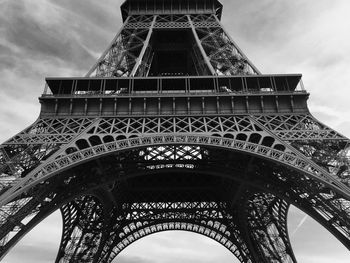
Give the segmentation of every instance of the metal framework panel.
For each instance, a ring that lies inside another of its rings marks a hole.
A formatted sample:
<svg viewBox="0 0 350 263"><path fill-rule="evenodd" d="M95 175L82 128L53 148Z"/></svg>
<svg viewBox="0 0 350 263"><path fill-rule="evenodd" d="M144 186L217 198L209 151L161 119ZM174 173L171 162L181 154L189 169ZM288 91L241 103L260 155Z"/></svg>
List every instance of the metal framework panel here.
<svg viewBox="0 0 350 263"><path fill-rule="evenodd" d="M44 93L40 99L42 110L37 121L0 146L0 259L4 256L25 234L55 210L61 209L64 224L61 242L56 262L111 262L127 246L145 236L166 230L184 230L202 234L222 244L242 263L297 262L288 236L287 221L288 207L293 205L303 210L321 224L350 250L350 140L315 119L310 113L307 106L308 93L302 88L301 75L262 75L228 34L220 22L222 6L217 0L190 1L140 0L128 0L121 7L124 24L110 45L84 78L48 78Z"/></svg>

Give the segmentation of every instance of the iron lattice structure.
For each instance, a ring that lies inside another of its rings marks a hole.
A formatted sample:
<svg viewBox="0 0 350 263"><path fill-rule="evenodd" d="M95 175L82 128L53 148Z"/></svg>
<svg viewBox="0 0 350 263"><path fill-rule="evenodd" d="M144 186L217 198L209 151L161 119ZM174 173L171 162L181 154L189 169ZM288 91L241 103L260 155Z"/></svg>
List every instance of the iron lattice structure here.
<svg viewBox="0 0 350 263"><path fill-rule="evenodd" d="M296 262L288 236L287 223L288 208L291 204L301 209L321 224L350 250L350 195L349 140L340 134L316 120L310 113L307 106L308 93L302 88L301 75L262 75L235 44L220 23L222 6L217 0L190 1L128 0L121 6L124 24L110 46L85 78L48 78L46 89L40 99L42 109L39 117L35 123L0 146L0 253L2 257L30 230L53 211L60 209L63 217L63 233L56 262L111 262L128 245L149 234L169 230L186 230L202 234L216 240L228 249L242 262Z"/></svg>

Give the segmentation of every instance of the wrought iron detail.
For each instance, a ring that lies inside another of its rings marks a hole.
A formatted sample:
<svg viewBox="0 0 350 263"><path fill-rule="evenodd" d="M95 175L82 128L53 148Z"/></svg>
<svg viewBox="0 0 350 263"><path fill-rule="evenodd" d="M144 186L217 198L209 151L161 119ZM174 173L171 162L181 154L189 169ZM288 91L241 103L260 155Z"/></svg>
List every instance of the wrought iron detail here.
<svg viewBox="0 0 350 263"><path fill-rule="evenodd" d="M145 0L127 0L121 7L124 24L111 44L84 78L74 79L47 79L46 90L41 98L42 112L36 122L0 146L0 260L29 231L55 210L60 209L63 217L63 232L56 263L79 262L103 263L112 262L117 255L130 244L149 234L170 230L184 230L202 234L222 244L242 263L269 262L296 263L287 230L287 215L290 204L300 208L320 223L350 250L350 140L317 120L309 113L306 102L309 95L302 87L301 75L261 75L224 29L220 21L222 6L217 0L181 1Z"/></svg>

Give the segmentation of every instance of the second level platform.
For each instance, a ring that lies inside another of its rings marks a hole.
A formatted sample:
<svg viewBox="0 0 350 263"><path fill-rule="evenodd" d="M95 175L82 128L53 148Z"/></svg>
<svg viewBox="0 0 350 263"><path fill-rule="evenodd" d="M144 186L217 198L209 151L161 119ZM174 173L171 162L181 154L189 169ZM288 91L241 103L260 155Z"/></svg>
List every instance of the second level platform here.
<svg viewBox="0 0 350 263"><path fill-rule="evenodd" d="M300 74L291 74L289 75L256 75L234 76L169 76L137 78L47 78L44 92L40 99L42 106L41 115L103 116L158 115L187 115L210 114L240 114L292 112L308 112L307 105L308 94L303 87Z"/></svg>

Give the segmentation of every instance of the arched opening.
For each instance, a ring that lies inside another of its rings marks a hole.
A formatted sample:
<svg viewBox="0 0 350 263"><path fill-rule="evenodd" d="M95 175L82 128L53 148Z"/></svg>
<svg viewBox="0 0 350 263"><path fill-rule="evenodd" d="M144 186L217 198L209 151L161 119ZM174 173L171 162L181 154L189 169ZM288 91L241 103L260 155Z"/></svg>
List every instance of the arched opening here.
<svg viewBox="0 0 350 263"><path fill-rule="evenodd" d="M122 135L120 135L116 137L116 139L117 141L126 139L126 136Z"/></svg>
<svg viewBox="0 0 350 263"><path fill-rule="evenodd" d="M103 137L103 142L106 143L113 142L114 140L113 136L109 135Z"/></svg>
<svg viewBox="0 0 350 263"><path fill-rule="evenodd" d="M247 136L248 135L244 134L239 133L236 138L238 140L242 141L246 141L247 140Z"/></svg>
<svg viewBox="0 0 350 263"><path fill-rule="evenodd" d="M133 243L120 253L113 262L161 262L179 262L187 263L198 262L210 262L237 263L239 262L232 253L215 241L199 234L183 231L167 231L147 236ZM288 215L288 227L290 239L296 256L299 262L313 262L317 263L336 262L347 262L349 255L349 251L326 230L315 221L300 210L292 206ZM62 219L58 210L42 222L25 236L5 257L2 262L8 263L21 262L33 263L40 262L54 262L56 257L62 231Z"/></svg>
<svg viewBox="0 0 350 263"><path fill-rule="evenodd" d="M286 149L284 145L278 144L277 143L274 147L274 149L281 151L285 151L285 149Z"/></svg>
<svg viewBox="0 0 350 263"><path fill-rule="evenodd" d="M289 236L293 250L298 262L322 263L331 262L347 262L349 259L349 251L337 239L315 220L302 211L291 205L288 215L288 226Z"/></svg>
<svg viewBox="0 0 350 263"><path fill-rule="evenodd" d="M271 147L275 141L275 139L269 136L267 136L263 138L262 145L266 146L267 147Z"/></svg>
<svg viewBox="0 0 350 263"><path fill-rule="evenodd" d="M249 142L257 144L259 143L261 139L261 135L256 133L252 133L254 134L251 134L249 138Z"/></svg>
<svg viewBox="0 0 350 263"><path fill-rule="evenodd" d="M192 186L200 190L201 185L197 183L199 178L203 179L206 183L210 182L208 185L213 188L213 193L225 194L222 190L221 184L228 186L230 181L225 181L220 178L215 178L210 174L207 168L215 169L215 176L219 177L220 168L226 166L230 169L229 164L241 164L246 168L248 164L255 169L255 173L261 171L265 176L269 175L270 168L274 165L266 162L259 163L258 158L251 159L250 155L237 152L229 152L222 149L219 152L215 147L195 146L193 149L200 147L202 151L207 151L205 158L210 157L212 162L217 166L207 167L203 167L202 174L191 172L194 169L200 168L200 161L196 166L192 165L191 169L187 168L187 174L185 174L186 169L178 169L183 168L189 163L185 157L173 158L174 154L168 154L172 150L178 150L186 156L192 156L193 152L190 147L186 145L171 147L167 150L162 150L165 146L153 146L161 150L154 153L156 158L152 158L155 162L145 163L146 159L142 157L138 164L145 176L142 178L131 177L126 179L130 182L134 190L148 183L147 188L158 193L170 182L172 186L176 185L183 193L176 197L184 201L180 198L185 198L187 187ZM120 154L126 154L119 160L125 160L130 155L133 159L135 153L140 153L140 149L134 149ZM109 155L100 159L101 163L101 167L108 167L102 162L110 163ZM89 165L97 165L93 162L81 165L89 171L93 171ZM228 189L230 193L234 192L236 188L240 184L232 184L232 189ZM164 164L159 166L159 158L156 156L161 156ZM160 185L156 188L157 182L163 182L164 185ZM151 190L147 198L153 197ZM182 161L180 167L177 162L178 160ZM259 164L264 166L258 171ZM145 169L152 173L145 174ZM152 172L155 170L160 170L160 173ZM201 151L197 150L193 153L197 154ZM192 162L196 160L191 157ZM124 190L128 190L126 185ZM164 191L165 194L170 191ZM118 160L113 158L113 161ZM150 147L144 149L152 148Z"/></svg>
<svg viewBox="0 0 350 263"><path fill-rule="evenodd" d="M54 262L56 258L57 254L62 233L62 218L60 212L56 211L45 219L35 227L21 240L19 242L5 257L2 262L6 263L11 263L24 262L28 263L45 262Z"/></svg>
<svg viewBox="0 0 350 263"><path fill-rule="evenodd" d="M90 144L93 146L94 146L102 144L102 142L100 138L101 137L95 136L91 136L89 139Z"/></svg>
<svg viewBox="0 0 350 263"><path fill-rule="evenodd" d="M78 151L76 147L71 147L67 148L65 152L67 153L65 154L70 154Z"/></svg>
<svg viewBox="0 0 350 263"><path fill-rule="evenodd" d="M225 133L227 134L224 134L224 138L234 139L234 135L229 133Z"/></svg>
<svg viewBox="0 0 350 263"><path fill-rule="evenodd" d="M147 236L133 243L120 253L112 262L115 263L123 261L128 262L166 262L170 263L175 262L189 263L198 262L211 262L234 263L238 263L240 262L231 252L216 241L199 234L185 231L165 231Z"/></svg>
<svg viewBox="0 0 350 263"><path fill-rule="evenodd" d="M89 143L85 140L83 139L81 139L77 141L76 144L77 146L80 150L85 149L90 147Z"/></svg>

